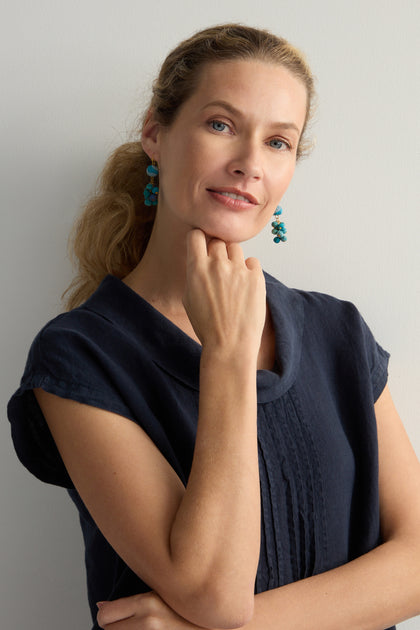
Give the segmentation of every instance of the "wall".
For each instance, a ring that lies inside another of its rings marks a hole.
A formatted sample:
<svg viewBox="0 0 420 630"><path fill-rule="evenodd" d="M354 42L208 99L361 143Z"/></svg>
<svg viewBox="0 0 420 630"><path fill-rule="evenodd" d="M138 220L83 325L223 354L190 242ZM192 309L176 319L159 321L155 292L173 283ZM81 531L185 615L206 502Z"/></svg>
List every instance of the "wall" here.
<svg viewBox="0 0 420 630"><path fill-rule="evenodd" d="M419 90L416 83L418 4L414 1L267 0L263 6L250 0L199 3L193 0L148 3L134 0L7 1L2 4L1 64L2 68L0 187L1 194L0 265L2 299L1 382L2 409L17 386L31 339L43 324L60 310L59 297L72 275L66 252L66 238L76 212L91 190L107 153L124 139L146 101L150 84L163 57L179 40L202 27L227 20L271 28L305 50L317 77L320 98L316 126L317 147L312 157L300 165L283 204L289 239L287 246L273 245L268 230L244 246L247 254L258 255L266 269L291 286L315 289L355 301L381 343L392 353L390 382L393 394L415 448L420 454L419 403L419 272L418 135ZM1 626L13 630L30 627L34 630L89 628L89 616L86 601L82 543L76 513L63 491L40 483L20 466L12 450L8 422L3 411L0 444L0 594ZM418 619L400 625L405 630L418 628Z"/></svg>

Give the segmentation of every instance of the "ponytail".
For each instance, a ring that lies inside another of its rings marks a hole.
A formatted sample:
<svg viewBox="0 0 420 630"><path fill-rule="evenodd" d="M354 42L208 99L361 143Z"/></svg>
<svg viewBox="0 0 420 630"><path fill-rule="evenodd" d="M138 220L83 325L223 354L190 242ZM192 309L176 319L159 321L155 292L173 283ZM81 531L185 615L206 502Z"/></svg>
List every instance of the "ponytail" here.
<svg viewBox="0 0 420 630"><path fill-rule="evenodd" d="M143 150L140 141L123 144L113 152L106 163L98 183L97 191L85 206L73 229L70 240L72 262L76 263L77 274L64 294L66 308L69 310L79 305L93 293L106 275L110 274L123 278L135 267L145 251L152 229L156 211L155 207L145 206L143 192L148 180L146 169L150 160Z"/></svg>

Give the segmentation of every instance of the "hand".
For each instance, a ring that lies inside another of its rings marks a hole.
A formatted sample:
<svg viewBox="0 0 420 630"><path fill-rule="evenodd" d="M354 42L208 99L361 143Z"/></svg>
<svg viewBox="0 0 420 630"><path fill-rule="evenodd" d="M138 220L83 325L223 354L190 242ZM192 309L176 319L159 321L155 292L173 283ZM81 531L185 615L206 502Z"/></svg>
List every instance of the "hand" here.
<svg viewBox="0 0 420 630"><path fill-rule="evenodd" d="M259 261L254 258L244 259L242 248L237 243L227 244L218 239L211 239L206 245L206 236L200 229L194 229L187 235L187 259L186 288L183 300L186 311L193 327L204 348L214 348L237 353L242 349L249 350L257 356L260 347L266 312L265 291L265 281Z"/></svg>
<svg viewBox="0 0 420 630"><path fill-rule="evenodd" d="M163 630L202 630L197 625L192 624L175 613L154 591L143 594L140 594L107 602L101 602L98 604L99 610L97 617L98 625L105 630L156 630L157 627Z"/></svg>

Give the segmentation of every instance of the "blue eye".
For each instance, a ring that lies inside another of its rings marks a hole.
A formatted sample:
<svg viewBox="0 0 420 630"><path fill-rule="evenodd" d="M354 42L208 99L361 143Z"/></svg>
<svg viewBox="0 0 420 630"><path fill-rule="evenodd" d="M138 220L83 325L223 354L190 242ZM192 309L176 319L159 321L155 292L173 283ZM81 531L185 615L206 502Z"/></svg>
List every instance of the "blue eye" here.
<svg viewBox="0 0 420 630"><path fill-rule="evenodd" d="M227 124L217 120L213 120L215 121L211 121L211 125L214 130L217 131L224 131L227 126Z"/></svg>
<svg viewBox="0 0 420 630"><path fill-rule="evenodd" d="M270 146L272 146L274 148L279 150L284 149L282 150L289 148L286 142L278 138L273 138L275 139L270 140Z"/></svg>

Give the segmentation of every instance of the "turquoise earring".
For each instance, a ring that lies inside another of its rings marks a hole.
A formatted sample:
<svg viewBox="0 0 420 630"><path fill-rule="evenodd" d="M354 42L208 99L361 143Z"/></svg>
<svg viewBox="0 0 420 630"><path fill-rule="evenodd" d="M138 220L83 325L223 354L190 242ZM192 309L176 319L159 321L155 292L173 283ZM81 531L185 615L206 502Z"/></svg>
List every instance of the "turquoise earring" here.
<svg viewBox="0 0 420 630"><path fill-rule="evenodd" d="M146 206L156 206L158 199L159 187L155 183L155 179L158 175L158 168L156 162L152 159L152 164L147 167L146 172L150 178L150 182L146 186L144 190L144 202Z"/></svg>
<svg viewBox="0 0 420 630"><path fill-rule="evenodd" d="M275 235L273 241L276 243L283 242L287 241L287 237L285 235L287 231L285 227L283 222L280 222L280 216L283 211L279 204L276 209L274 213L274 220L271 224L273 229L271 233Z"/></svg>

